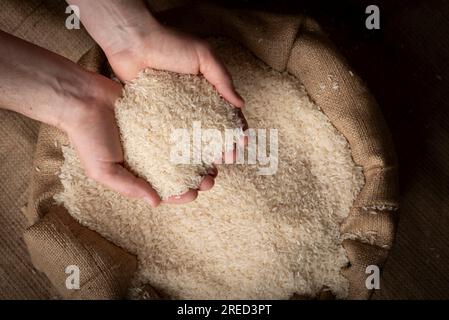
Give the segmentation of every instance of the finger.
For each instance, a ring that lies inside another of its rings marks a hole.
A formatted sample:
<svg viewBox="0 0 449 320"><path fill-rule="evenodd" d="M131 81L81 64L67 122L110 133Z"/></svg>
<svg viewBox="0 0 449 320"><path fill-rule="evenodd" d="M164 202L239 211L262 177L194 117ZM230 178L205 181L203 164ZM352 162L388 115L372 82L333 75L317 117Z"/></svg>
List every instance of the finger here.
<svg viewBox="0 0 449 320"><path fill-rule="evenodd" d="M242 128L244 131L248 129L249 127L248 123L241 109L238 110L238 115L242 122Z"/></svg>
<svg viewBox="0 0 449 320"><path fill-rule="evenodd" d="M248 136L244 135L239 138L238 143L239 146L245 148L248 144L248 140L249 142Z"/></svg>
<svg viewBox="0 0 449 320"><path fill-rule="evenodd" d="M114 163L102 163L90 176L107 187L127 197L134 198L141 198L154 207L158 206L161 200L156 191L151 187L149 183L142 179L135 176L121 165Z"/></svg>
<svg viewBox="0 0 449 320"><path fill-rule="evenodd" d="M214 55L212 51L207 47L200 50L199 58L200 62L200 71L202 75L215 87L222 97L236 107L240 108L244 106L244 101L243 99L234 88L231 78L228 72L225 67L218 58Z"/></svg>
<svg viewBox="0 0 449 320"><path fill-rule="evenodd" d="M208 175L213 177L215 179L218 175L218 169L214 166L212 166L208 171Z"/></svg>
<svg viewBox="0 0 449 320"><path fill-rule="evenodd" d="M169 197L168 199L162 201L162 203L167 204L183 204L194 201L197 197L198 195L198 191L193 189L189 189L186 193L182 194L183 195Z"/></svg>
<svg viewBox="0 0 449 320"><path fill-rule="evenodd" d="M213 177L209 175L206 175L201 182L199 187L199 191L206 191L212 189L212 186L213 188L215 182Z"/></svg>
<svg viewBox="0 0 449 320"><path fill-rule="evenodd" d="M223 153L219 159L215 160L214 164L234 164L237 158L237 152L235 147L231 150L229 150Z"/></svg>

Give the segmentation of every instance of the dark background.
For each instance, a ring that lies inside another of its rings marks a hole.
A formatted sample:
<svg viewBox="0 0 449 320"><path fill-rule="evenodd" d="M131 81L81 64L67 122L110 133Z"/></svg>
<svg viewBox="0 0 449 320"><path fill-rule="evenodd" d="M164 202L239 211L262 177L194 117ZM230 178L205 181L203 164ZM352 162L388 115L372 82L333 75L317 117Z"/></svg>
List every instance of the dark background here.
<svg viewBox="0 0 449 320"><path fill-rule="evenodd" d="M398 230L395 243L385 267L380 290L374 294L373 299L449 299L449 102L449 1L439 0L424 0L390 1L386 0L294 1L281 1L244 1L245 5L283 13L306 12L322 24L354 69L365 81L379 103L393 136L400 164L401 202ZM365 8L372 3L380 7L381 29L369 31L365 26ZM243 6L241 1L226 1L227 5Z"/></svg>

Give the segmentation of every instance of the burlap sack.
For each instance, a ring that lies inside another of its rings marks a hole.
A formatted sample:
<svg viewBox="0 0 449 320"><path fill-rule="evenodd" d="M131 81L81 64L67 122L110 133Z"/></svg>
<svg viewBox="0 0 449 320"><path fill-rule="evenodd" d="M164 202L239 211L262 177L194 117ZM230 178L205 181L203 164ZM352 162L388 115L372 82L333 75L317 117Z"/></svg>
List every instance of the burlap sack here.
<svg viewBox="0 0 449 320"><path fill-rule="evenodd" d="M395 227L393 211L398 207L397 196L397 169L396 160L388 130L376 103L362 82L350 69L348 65L327 39L318 25L309 18L301 16L284 16L259 12L233 10L202 4L187 9L179 8L161 13L160 18L169 24L200 35L224 35L239 41L258 57L276 70L287 71L300 78L312 98L323 110L335 126L348 140L352 149L354 161L364 169L366 184L354 204L349 216L342 226L342 234L350 265L342 271L350 282L349 299L368 299L371 292L365 285L367 265L382 266L393 241ZM39 221L25 233L30 252L38 266L58 288L64 298L74 297L61 284L65 266L78 262L90 272L89 279L85 279L76 297L89 298L116 298L125 292L124 288L133 274L132 259L94 233L78 225L68 217L64 209L54 207L52 196L62 188L56 174L63 160L59 145L66 143L66 136L56 129L43 124L40 131L35 160L36 170L32 178L28 217L31 222ZM98 49L94 47L83 55L80 63L94 70L101 70L102 60ZM324 292L317 298L326 298L330 296ZM94 280L98 277L107 277L104 281Z"/></svg>

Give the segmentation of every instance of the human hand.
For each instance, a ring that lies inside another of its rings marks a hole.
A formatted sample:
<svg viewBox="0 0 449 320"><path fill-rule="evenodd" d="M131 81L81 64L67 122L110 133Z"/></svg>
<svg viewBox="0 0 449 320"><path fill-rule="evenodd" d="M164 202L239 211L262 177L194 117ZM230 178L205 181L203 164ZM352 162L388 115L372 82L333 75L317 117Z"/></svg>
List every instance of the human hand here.
<svg viewBox="0 0 449 320"><path fill-rule="evenodd" d="M152 30L150 30L144 35L136 38L131 42L125 45L115 42L113 46L106 47L105 51L112 68L117 76L123 81L128 81L134 79L140 71L148 67L156 69L189 74L201 74L215 87L222 97L236 107L243 107L244 101L236 91L234 87L230 76L226 69L209 45L205 41L160 25L153 25Z"/></svg>
<svg viewBox="0 0 449 320"><path fill-rule="evenodd" d="M75 148L82 164L88 176L111 189L131 198L141 198L153 206L157 206L161 201L160 197L147 181L135 176L122 165L124 160L119 133L114 114L114 102L121 96L122 88L120 84L99 75L92 74L89 86L94 95L86 94L89 99L80 103L69 111L62 121L61 126L67 133L72 144ZM162 202L166 203L185 203L195 200L198 194L197 190L191 189L180 196L172 197ZM212 188L214 181L213 176L205 176L198 190L203 191Z"/></svg>
<svg viewBox="0 0 449 320"><path fill-rule="evenodd" d="M130 81L137 77L138 73L147 67L179 73L196 74L200 73L215 87L222 97L238 108L243 107L244 101L235 90L230 76L226 69L212 50L210 46L204 41L183 33L158 25L153 25L153 29L142 37L138 37L133 41L124 46L120 46L118 41L114 46L104 48L109 62L117 77L123 81ZM217 159L218 164L224 159L230 161L235 161L237 151L233 150L222 156L222 159ZM212 186L214 182L213 177L205 177L206 181ZM244 124L244 129L246 129L247 125L242 113L240 111L240 115ZM237 143L245 145L247 141L243 139Z"/></svg>
<svg viewBox="0 0 449 320"><path fill-rule="evenodd" d="M148 67L156 69L182 73L196 74L201 73L217 90L223 97L236 107L243 107L244 101L234 89L231 78L224 66L205 41L170 29L160 24L150 13L143 0L99 0L95 1L85 0L65 0L70 4L79 6L81 20L89 33L104 51L116 75L123 81L129 81L137 77L138 72Z"/></svg>
<svg viewBox="0 0 449 320"><path fill-rule="evenodd" d="M242 107L244 102L234 88L231 78L224 66L205 41L170 29L160 24L150 13L142 0L131 0L127 1L113 0L99 0L95 1L83 0L66 0L70 3L80 7L82 21L88 32L102 48L106 55L112 68L119 79L125 82L136 78L139 72L148 67L156 69L181 73L196 74L201 73L217 90L228 102L237 107ZM210 175L205 177L199 189L204 190L210 189L214 183L214 176ZM190 190L187 195L173 201L184 202L197 196L196 191ZM224 155L225 158L235 158L235 151L230 155ZM242 114L242 121L246 122ZM110 159L117 160L117 156ZM103 19L98 19L99 15Z"/></svg>
<svg viewBox="0 0 449 320"><path fill-rule="evenodd" d="M100 75L86 71L71 61L46 50L0 31L0 93L0 106L57 127L66 132L75 148L88 176L110 188L130 197L144 199L152 205L157 205L162 201L148 182L135 176L123 166L124 157L114 113L114 103L122 95L122 85ZM197 190L190 190L180 197L172 197L164 202L170 203L184 203L194 200L197 196ZM212 176L205 176L198 190L207 190L213 186L214 180Z"/></svg>

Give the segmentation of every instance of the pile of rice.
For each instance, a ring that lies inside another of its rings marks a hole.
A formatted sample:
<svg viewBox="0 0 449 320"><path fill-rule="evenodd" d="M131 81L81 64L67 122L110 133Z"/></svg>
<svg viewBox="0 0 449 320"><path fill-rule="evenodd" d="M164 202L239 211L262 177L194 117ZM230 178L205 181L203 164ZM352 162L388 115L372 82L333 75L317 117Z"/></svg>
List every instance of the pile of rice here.
<svg viewBox="0 0 449 320"><path fill-rule="evenodd" d="M186 205L165 205L152 209L144 201L127 199L87 178L71 146L62 147L65 159L60 175L64 190L55 196L56 201L63 204L77 220L138 256L139 265L135 285L149 284L156 290L171 298L186 299L288 299L294 294L314 296L323 288L328 288L340 299L347 295L348 283L339 270L348 263L341 241L339 226L348 214L355 198L364 184L362 170L354 164L348 142L333 126L328 119L310 99L298 79L272 70L244 49L229 40L215 40L211 43L223 59L233 78L237 89L245 99L246 106L243 112L251 128L277 129L279 145L278 171L273 175L258 175L259 165L221 165L214 189L200 193L197 200ZM123 135L124 140L135 141L133 148L125 148L127 161L136 156L132 166L152 164L162 168L167 164L137 149L147 143L143 140L141 109L137 108L124 113L122 121L128 120L129 133ZM162 128L167 125L166 121L174 121L182 127L191 127L193 113L183 111L190 99L195 102L195 108L207 108L202 103L210 98L197 97L193 91L184 92L185 103L178 103L179 112L170 120L163 117L151 119L151 124ZM226 127L235 122L234 118L199 109L203 123L214 123ZM155 93L161 100L159 108L173 99L164 92L174 92L179 85L167 74L167 83L159 83L161 90ZM142 84L151 82L153 74L149 73L140 80Z"/></svg>

